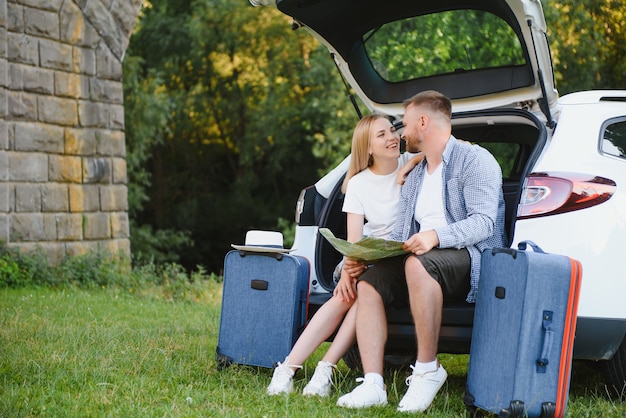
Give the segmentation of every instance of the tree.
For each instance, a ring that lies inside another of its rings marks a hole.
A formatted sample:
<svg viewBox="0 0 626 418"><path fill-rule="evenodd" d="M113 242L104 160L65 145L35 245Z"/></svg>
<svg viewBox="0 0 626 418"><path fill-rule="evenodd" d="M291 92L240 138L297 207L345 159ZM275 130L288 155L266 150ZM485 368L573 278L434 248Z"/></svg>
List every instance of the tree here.
<svg viewBox="0 0 626 418"><path fill-rule="evenodd" d="M220 270L230 243L241 242L248 229L276 229L280 218L291 218L299 191L317 180L321 168L337 160L336 149L347 152L350 140L341 134L351 131L357 118L347 102L337 105L345 94L327 52L307 33L292 33L288 18L269 8L253 8L246 3L230 0L199 0L185 5L171 6L168 1L158 0L146 11L137 34L131 38L130 54L142 57L144 80L153 80L153 91L167 96L167 124L156 129L163 140L152 143L148 165L152 180L147 192L150 199L137 214L138 224L151 224L154 228L192 231L194 246L183 253L181 261L190 268L202 263L212 271ZM327 139L336 132L343 138Z"/></svg>
<svg viewBox="0 0 626 418"><path fill-rule="evenodd" d="M626 6L623 0L582 0L568 1L546 0L543 5L550 38L555 69L555 77L560 94L591 89L609 89L614 88L623 89L626 84L626 74L622 69L626 67L626 28L623 23L626 18Z"/></svg>

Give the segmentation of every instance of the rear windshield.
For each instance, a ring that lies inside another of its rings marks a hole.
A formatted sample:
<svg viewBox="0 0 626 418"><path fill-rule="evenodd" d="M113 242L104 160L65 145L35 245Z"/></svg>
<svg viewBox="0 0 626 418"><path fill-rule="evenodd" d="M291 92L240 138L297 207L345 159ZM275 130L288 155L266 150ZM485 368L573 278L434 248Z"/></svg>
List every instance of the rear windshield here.
<svg viewBox="0 0 626 418"><path fill-rule="evenodd" d="M512 28L504 21L491 13L475 10L457 10L409 18L386 24L367 33L363 40L368 55L375 69L382 78L390 82L398 82L441 74L489 68L520 66L525 64L524 54L518 38Z"/></svg>

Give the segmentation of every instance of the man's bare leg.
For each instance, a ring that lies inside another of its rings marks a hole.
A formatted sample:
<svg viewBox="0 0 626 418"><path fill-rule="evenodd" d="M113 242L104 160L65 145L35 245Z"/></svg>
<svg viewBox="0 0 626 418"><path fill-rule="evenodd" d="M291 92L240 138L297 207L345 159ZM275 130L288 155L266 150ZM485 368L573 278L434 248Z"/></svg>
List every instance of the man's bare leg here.
<svg viewBox="0 0 626 418"><path fill-rule="evenodd" d="M443 301L443 294L439 283L430 276L421 263L416 257L409 257L406 262L405 267L406 277L412 315L414 321L418 347L418 361L424 363L436 360L438 341L441 324Z"/></svg>
<svg viewBox="0 0 626 418"><path fill-rule="evenodd" d="M431 405L437 393L447 378L447 372L437 361L437 351L441 322L443 302L443 294L439 283L433 279L416 257L409 257L406 262L405 269L410 303L416 331L418 350L418 357L411 376L407 380L409 387L398 407L398 411L409 412L423 412Z"/></svg>

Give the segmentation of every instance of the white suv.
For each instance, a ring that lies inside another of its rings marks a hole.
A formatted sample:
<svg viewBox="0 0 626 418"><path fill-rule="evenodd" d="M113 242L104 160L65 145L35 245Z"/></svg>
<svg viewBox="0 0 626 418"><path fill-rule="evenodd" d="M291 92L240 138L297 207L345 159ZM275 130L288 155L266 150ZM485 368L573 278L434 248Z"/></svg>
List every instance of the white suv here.
<svg viewBox="0 0 626 418"><path fill-rule="evenodd" d="M254 5L270 5L293 18L293 27L305 29L328 48L341 73L370 112L386 113L392 120L400 121L403 113L402 101L419 91L433 89L446 94L453 102L453 135L479 144L490 150L502 165L504 190L507 209L506 224L511 247L523 240L532 240L548 252L568 255L583 262L583 278L574 351L575 359L605 360L608 379L620 392L626 381L626 269L620 262L626 242L626 91L588 91L557 97L542 7L538 0L440 0L436 1L390 0L383 2L367 0L251 0ZM345 216L341 211L343 196L339 188L347 167L347 159L302 193L297 203L295 253L309 258L312 267L310 315L330 296L333 288L332 272L340 256L317 232L322 226L345 238ZM439 347L442 352L469 353L474 306L462 303L445 306ZM415 357L415 338L409 309L389 311L389 337L385 358L391 366ZM357 350L351 350L344 359L352 367L358 367Z"/></svg>

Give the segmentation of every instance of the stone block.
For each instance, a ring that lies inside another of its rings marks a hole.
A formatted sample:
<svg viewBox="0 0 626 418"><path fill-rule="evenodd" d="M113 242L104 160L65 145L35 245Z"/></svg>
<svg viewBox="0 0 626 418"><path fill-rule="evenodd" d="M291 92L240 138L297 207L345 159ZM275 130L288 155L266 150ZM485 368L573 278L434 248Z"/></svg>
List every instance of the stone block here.
<svg viewBox="0 0 626 418"><path fill-rule="evenodd" d="M11 90L16 91L23 90L23 76L24 68L35 68L37 67L32 67L17 63L8 63L8 73L10 82L8 86Z"/></svg>
<svg viewBox="0 0 626 418"><path fill-rule="evenodd" d="M9 155L7 151L1 150L0 151L0 181L8 181L9 177Z"/></svg>
<svg viewBox="0 0 626 418"><path fill-rule="evenodd" d="M108 184L112 183L112 171L110 159L106 158L86 157L88 158L83 158L83 183L104 183Z"/></svg>
<svg viewBox="0 0 626 418"><path fill-rule="evenodd" d="M5 150L9 149L9 136L8 132L9 130L8 125L4 120L0 120L0 150Z"/></svg>
<svg viewBox="0 0 626 418"><path fill-rule="evenodd" d="M35 66L39 65L39 44L36 38L27 35L9 32L7 37L8 41L7 57L10 62L22 63Z"/></svg>
<svg viewBox="0 0 626 418"><path fill-rule="evenodd" d="M114 20L111 14L104 4L100 1L88 1L83 8L83 12L87 18L93 25L96 30L100 33L105 42L101 42L99 46L107 45L106 49L110 49L113 55L121 62L126 47L122 46L126 36L121 34L119 29ZM100 65L98 65L98 71L100 75ZM107 79L112 77L103 77Z"/></svg>
<svg viewBox="0 0 626 418"><path fill-rule="evenodd" d="M67 255L72 256L78 256L85 255L91 253L97 253L99 249L98 241L73 241L66 243L66 251Z"/></svg>
<svg viewBox="0 0 626 418"><path fill-rule="evenodd" d="M15 208L16 212L41 212L41 188L40 184L25 184L19 183L15 185Z"/></svg>
<svg viewBox="0 0 626 418"><path fill-rule="evenodd" d="M87 213L83 215L84 220L83 225L83 236L85 240L102 239L107 239L111 237L111 226L109 214L105 213L99 212L97 213Z"/></svg>
<svg viewBox="0 0 626 418"><path fill-rule="evenodd" d="M60 70L69 71L72 69L72 47L73 46L56 41L41 39L39 42L39 47L40 67L49 68Z"/></svg>
<svg viewBox="0 0 626 418"><path fill-rule="evenodd" d="M4 123L5 125L6 123L7 131L7 145L4 149L10 150L14 150L15 134L15 123L9 123L2 120L0 120L0 124Z"/></svg>
<svg viewBox="0 0 626 418"><path fill-rule="evenodd" d="M122 80L122 67L120 59L110 52L112 51L107 46L105 42L100 42L96 51L96 59L97 77L105 79L120 81Z"/></svg>
<svg viewBox="0 0 626 418"><path fill-rule="evenodd" d="M75 74L57 71L55 74L54 79L54 92L56 96L83 99L89 98L89 81L88 77Z"/></svg>
<svg viewBox="0 0 626 418"><path fill-rule="evenodd" d="M127 161L123 158L115 157L112 159L113 165L113 184L128 184L127 171Z"/></svg>
<svg viewBox="0 0 626 418"><path fill-rule="evenodd" d="M123 87L121 82L117 81L104 80L96 78L92 78L90 81L90 96L92 100L118 104L123 104Z"/></svg>
<svg viewBox="0 0 626 418"><path fill-rule="evenodd" d="M115 257L120 257L130 258L131 254L131 247L130 240L126 238L122 238L118 239L114 239L103 241L99 241L99 251L105 253L109 254Z"/></svg>
<svg viewBox="0 0 626 418"><path fill-rule="evenodd" d="M109 120L108 110L106 105L101 103L96 103L88 101L79 101L78 110L79 120L81 127L94 127L103 128L107 127Z"/></svg>
<svg viewBox="0 0 626 418"><path fill-rule="evenodd" d="M10 203L10 190L12 190L7 183L0 183L0 213L6 213L10 212L11 208Z"/></svg>
<svg viewBox="0 0 626 418"><path fill-rule="evenodd" d="M65 153L72 155L93 155L97 152L95 130L91 129L80 129L66 128L65 133Z"/></svg>
<svg viewBox="0 0 626 418"><path fill-rule="evenodd" d="M72 183L82 183L82 162L81 157L75 156L53 155L49 155L49 174L48 176L50 181Z"/></svg>
<svg viewBox="0 0 626 418"><path fill-rule="evenodd" d="M19 243L13 243L9 244L9 247L19 249L21 253L32 254L43 254L48 260L53 265L60 263L63 259L65 255L65 243L61 242L21 242Z"/></svg>
<svg viewBox="0 0 626 418"><path fill-rule="evenodd" d="M110 105L109 113L110 117L108 126L112 129L117 130L124 130L125 124L124 114L124 110L123 105Z"/></svg>
<svg viewBox="0 0 626 418"><path fill-rule="evenodd" d="M5 123L4 119L8 113L8 107L7 90L3 87L0 86L0 129L4 130L3 126ZM0 132L0 149L4 148L3 147L3 141L2 132ZM0 60L0 67L2 64L2 60Z"/></svg>
<svg viewBox="0 0 626 418"><path fill-rule="evenodd" d="M10 181L20 181L43 182L48 180L48 158L46 154L29 152L28 153L18 152L9 153L9 173Z"/></svg>
<svg viewBox="0 0 626 418"><path fill-rule="evenodd" d="M7 8L7 26L9 31L14 32L23 32L24 28L24 10L23 6L16 3L9 2Z"/></svg>
<svg viewBox="0 0 626 418"><path fill-rule="evenodd" d="M100 200L101 210L110 212L127 211L128 209L127 189L126 185L111 185L109 186L100 186Z"/></svg>
<svg viewBox="0 0 626 418"><path fill-rule="evenodd" d="M25 91L44 94L54 94L54 74L52 70L44 69L33 67L24 66L22 76L23 87Z"/></svg>
<svg viewBox="0 0 626 418"><path fill-rule="evenodd" d="M8 188L8 206L9 210L8 211L9 213L14 212L15 204L15 188L14 183L5 183Z"/></svg>
<svg viewBox="0 0 626 418"><path fill-rule="evenodd" d="M59 17L58 13L39 9L25 8L24 11L24 16L25 22L24 29L25 33L36 36L54 39L59 39Z"/></svg>
<svg viewBox="0 0 626 418"><path fill-rule="evenodd" d="M4 49L2 45L3 44L2 39L2 34L6 34L6 30L5 32L1 27L0 30L0 87L9 87L9 65L6 59L6 42L4 42Z"/></svg>
<svg viewBox="0 0 626 418"><path fill-rule="evenodd" d="M95 132L97 147L97 153L101 155L123 157L126 155L125 139L125 135L123 131L103 130L99 130Z"/></svg>
<svg viewBox="0 0 626 418"><path fill-rule="evenodd" d="M95 185L74 185L69 185L70 207L70 212L92 212L100 210L100 201L99 186Z"/></svg>
<svg viewBox="0 0 626 418"><path fill-rule="evenodd" d="M60 39L64 42L74 45L95 48L100 40L100 37L89 21L85 17L79 7L71 1L64 1L60 16Z"/></svg>
<svg viewBox="0 0 626 418"><path fill-rule="evenodd" d="M7 95L7 102L8 114L11 118L16 120L33 121L37 121L37 100L35 95L16 91L9 91Z"/></svg>
<svg viewBox="0 0 626 418"><path fill-rule="evenodd" d="M47 11L58 12L64 0L19 0L19 2L23 4L34 8L46 10Z"/></svg>
<svg viewBox="0 0 626 418"><path fill-rule="evenodd" d="M25 241L29 242L36 241L40 241L44 239L43 215L40 213L19 214L17 213L10 216L10 223L9 238L11 242L20 242Z"/></svg>
<svg viewBox="0 0 626 418"><path fill-rule="evenodd" d="M127 34L130 35L136 22L136 17L142 5L142 0L114 0L113 5L110 9L113 17L116 22L118 22L118 26Z"/></svg>
<svg viewBox="0 0 626 418"><path fill-rule="evenodd" d="M7 244L9 241L9 216L4 214L0 214L0 244Z"/></svg>
<svg viewBox="0 0 626 418"><path fill-rule="evenodd" d="M58 237L57 236L56 215L49 213L44 213L43 216L44 240L49 241L56 241Z"/></svg>
<svg viewBox="0 0 626 418"><path fill-rule="evenodd" d="M68 185L64 184L50 183L46 183L41 186L41 204L43 212L69 212L69 190Z"/></svg>
<svg viewBox="0 0 626 418"><path fill-rule="evenodd" d="M6 1L3 1L2 5L0 7L0 27L5 27L7 24L7 12Z"/></svg>
<svg viewBox="0 0 626 418"><path fill-rule="evenodd" d="M78 47L75 46L73 49L73 72L90 76L94 76L96 73L96 61L95 50L93 49Z"/></svg>
<svg viewBox="0 0 626 418"><path fill-rule="evenodd" d="M110 214L111 220L111 234L113 238L128 238L130 235L130 231L128 214L125 212L115 212Z"/></svg>
<svg viewBox="0 0 626 418"><path fill-rule="evenodd" d="M15 133L14 146L17 151L34 151L56 153L63 153L64 147L64 129L60 127L46 124L26 123L15 123Z"/></svg>
<svg viewBox="0 0 626 418"><path fill-rule="evenodd" d="M83 218L81 214L57 214L56 216L57 239L63 241L71 241L82 240L82 224Z"/></svg>
<svg viewBox="0 0 626 418"><path fill-rule="evenodd" d="M47 96L41 96L38 101L39 120L43 122L51 123L68 126L76 126L78 123L78 111L76 101L68 98L62 98Z"/></svg>

